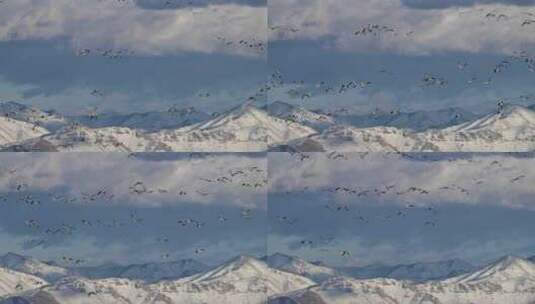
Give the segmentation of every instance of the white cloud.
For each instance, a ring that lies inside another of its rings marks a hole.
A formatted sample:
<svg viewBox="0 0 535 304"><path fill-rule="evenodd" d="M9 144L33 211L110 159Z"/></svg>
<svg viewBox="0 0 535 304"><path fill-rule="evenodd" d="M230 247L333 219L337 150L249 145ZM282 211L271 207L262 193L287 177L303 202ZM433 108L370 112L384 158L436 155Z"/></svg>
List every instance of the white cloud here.
<svg viewBox="0 0 535 304"><path fill-rule="evenodd" d="M67 37L76 49L90 48L115 49L127 49L141 55L163 55L181 52L202 52L207 53L220 52L247 55L259 55L246 47L239 47L237 42L243 39L248 40L254 39L262 41L266 39L266 30L267 8L260 6L256 7L233 4L211 5L193 8L169 10L151 10L143 9L130 2L67 0L19 0L2 2L0 13L0 41L25 40L47 40ZM234 41L233 46L226 46L223 41L217 39L218 35L229 41Z"/></svg>
<svg viewBox="0 0 535 304"><path fill-rule="evenodd" d="M522 26L523 21L531 18L526 13L526 7L521 6L497 4L482 4L466 8L453 7L437 10L412 9L404 5L398 0L272 0L269 5L270 25L294 28L300 31L294 32L275 30L271 31L270 40L287 39L307 39L318 40L327 37L325 46L347 51L370 52L382 51L406 54L418 54L441 53L449 51L476 52L493 52L510 54L515 51L534 49L535 39L531 34L533 25ZM386 33L378 35L355 36L354 32L369 24L385 25L395 29L395 33ZM489 11L497 15L504 14L508 18L486 18Z"/></svg>
<svg viewBox="0 0 535 304"><path fill-rule="evenodd" d="M101 190L106 190L107 194L98 197L92 204L121 204L139 206L155 207L189 202L201 204L213 204L266 209L266 160L240 155L214 155L199 159L190 159L186 157L177 160L151 161L129 157L125 154L61 153L46 153L44 154L5 154L0 157L0 193L17 192L17 186L21 185L23 193L35 193L44 192L54 196L77 198L76 203L84 203L82 193L94 194ZM132 187L138 182L143 183L135 187L144 193L135 194ZM232 176L232 172L242 171Z"/></svg>
<svg viewBox="0 0 535 304"><path fill-rule="evenodd" d="M311 153L309 159L300 162L299 157L286 154L271 155L269 161L271 192L299 191L316 192L333 189L337 187L346 187L357 192L368 191L367 196L349 195L343 191L334 192L333 197L342 202L371 202L383 204L397 204L406 205L410 203L424 206L445 203L496 205L505 207L535 209L532 201L535 194L535 190L532 186L535 182L535 175L531 174L529 168L534 165L535 158L526 158L503 154L477 154L431 161L416 161L394 154L344 154L347 159L330 160L325 153ZM394 186L386 193L379 195L374 190L384 191L386 186ZM412 187L425 190L428 194L423 194L418 191L406 191Z"/></svg>

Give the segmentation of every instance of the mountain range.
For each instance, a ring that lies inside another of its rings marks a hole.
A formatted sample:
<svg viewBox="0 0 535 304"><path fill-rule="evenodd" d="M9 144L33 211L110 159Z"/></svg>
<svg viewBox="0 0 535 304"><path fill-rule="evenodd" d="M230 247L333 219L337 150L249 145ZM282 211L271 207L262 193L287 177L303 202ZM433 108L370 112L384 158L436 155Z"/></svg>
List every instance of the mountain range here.
<svg viewBox="0 0 535 304"><path fill-rule="evenodd" d="M420 282L387 278L359 279L342 276L334 277L320 284L269 298L269 304L297 304L301 303L322 304L347 304L351 303L406 304L460 304L483 303L502 303L529 304L535 302L535 264L529 260L510 256L501 258L497 261L468 273L440 280L433 280Z"/></svg>
<svg viewBox="0 0 535 304"><path fill-rule="evenodd" d="M0 103L0 149L5 151L95 151L150 152L170 151L181 152L241 152L286 151L320 152L324 151L373 152L521 152L535 150L535 112L533 108L513 105L505 107L501 111L478 116L459 108L440 109L433 111L373 113L369 114L327 113L320 110L313 111L278 101L262 107L257 107L251 104L244 104L217 115L210 115L192 108L155 112L124 114L105 113L91 116L64 116L52 111L44 111L12 102Z"/></svg>
<svg viewBox="0 0 535 304"><path fill-rule="evenodd" d="M155 263L123 266L107 265L96 267L73 268L61 266L12 253L0 257L0 303L8 304L21 303L41 303L46 304L67 303L189 303L193 304L208 303L264 303L269 300L269 304L308 303L314 304L363 303L432 303L436 304L501 303L527 304L535 302L535 257L524 259L519 257L507 256L487 265L476 267L460 260L406 265L386 266L374 272L377 266L359 268L368 272L367 276L353 268L339 268L309 262L297 257L278 253L260 258L241 255L212 268L192 260L164 263ZM422 274L432 274L424 280ZM361 277L356 277L351 274L358 273Z"/></svg>

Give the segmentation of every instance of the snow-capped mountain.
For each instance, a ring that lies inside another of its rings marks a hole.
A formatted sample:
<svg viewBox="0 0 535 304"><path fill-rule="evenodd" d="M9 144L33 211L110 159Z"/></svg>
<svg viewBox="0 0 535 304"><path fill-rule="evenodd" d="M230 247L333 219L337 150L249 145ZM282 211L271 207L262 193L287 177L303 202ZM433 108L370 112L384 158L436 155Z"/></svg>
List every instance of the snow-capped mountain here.
<svg viewBox="0 0 535 304"><path fill-rule="evenodd" d="M190 304L213 303L230 304L238 303L263 304L269 296L307 287L316 284L306 278L269 268L263 261L248 256L240 256L217 267L195 275L176 280L166 280L151 284L135 280L115 278L98 279L94 280L77 277L69 277L58 281L53 285L27 292L7 299L5 303L32 303L38 298L46 298L48 302L38 302L42 303L60 303L64 304L77 303L140 303L186 303Z"/></svg>
<svg viewBox="0 0 535 304"><path fill-rule="evenodd" d="M61 278L69 275L69 271L65 268L45 263L33 258L12 253L8 253L0 257L0 267L20 272L38 277L49 282L54 282Z"/></svg>
<svg viewBox="0 0 535 304"><path fill-rule="evenodd" d="M533 136L529 134L533 131L535 122L535 112L527 108L519 106L510 106L497 113L489 114L481 118L445 129L445 131L450 131L468 133L493 132L502 134L504 138L512 140L515 139L533 138Z"/></svg>
<svg viewBox="0 0 535 304"><path fill-rule="evenodd" d="M361 267L341 268L340 272L347 276L360 279L366 279L383 277L384 278L390 278L402 280L421 281L444 279L460 275L475 270L474 266L460 259L452 259L443 261L424 263L417 263L402 265L384 266L386 265L373 265Z"/></svg>
<svg viewBox="0 0 535 304"><path fill-rule="evenodd" d="M98 278L82 277L80 273L66 276L50 284L36 276L6 268L0 268L0 303L6 304L35 303L45 304L114 303L189 303L193 304L210 303L247 303L256 304L265 303L268 298L270 304L305 303L317 304L384 303L412 304L417 303L452 304L497 303L529 304L535 302L535 264L529 260L510 256L504 257L490 264L464 274L443 279L414 281L380 277L368 279L359 279L343 276L333 268L306 262L300 258L278 254L258 259L247 256L239 256L216 267L178 279L164 278L151 282L146 278L157 278L152 273L160 274L164 265L152 266L134 265L117 270L123 274L130 273L131 278L120 278L116 277ZM464 262L454 260L447 262L393 266L389 272L405 277L407 272L422 271L427 275L432 267L433 277L446 272L442 269L458 269L456 265L467 266ZM13 254L8 254L3 257L4 264L43 275L43 269L52 273L57 272L51 264L43 265L34 259ZM179 272L199 263L190 261L165 266L167 270ZM109 276L114 274L113 267L107 266ZM317 277L318 281L312 280L304 276ZM137 276L143 280L133 279Z"/></svg>
<svg viewBox="0 0 535 304"><path fill-rule="evenodd" d="M12 144L33 138L37 138L50 132L44 128L38 126L33 124L12 118L2 116L0 119L0 146L4 146Z"/></svg>
<svg viewBox="0 0 535 304"><path fill-rule="evenodd" d="M535 285L535 264L528 260L513 256L506 256L476 271L446 280L445 283L466 284L482 284L489 283L502 285L504 291L514 292L528 290L532 290Z"/></svg>
<svg viewBox="0 0 535 304"><path fill-rule="evenodd" d="M182 128L170 133L163 133L167 136L173 136L177 145L199 150L226 151L262 151L266 150L268 144L274 145L310 135L317 132L313 129L303 125L271 116L266 112L249 104L244 104L222 114L211 120Z"/></svg>
<svg viewBox="0 0 535 304"><path fill-rule="evenodd" d="M313 111L308 110L302 107L297 107L281 101L275 101L265 107L269 115L280 118L286 120L295 122L312 128L316 130L321 131L337 123L334 118L327 114L317 113Z"/></svg>
<svg viewBox="0 0 535 304"><path fill-rule="evenodd" d="M416 145L418 140L416 136L405 130L389 127L356 128L348 126L336 125L326 130L320 134L311 136L306 138L302 138L289 142L286 149L307 152L338 151L341 152L377 152L381 151L386 152L410 150Z"/></svg>
<svg viewBox="0 0 535 304"><path fill-rule="evenodd" d="M20 293L25 291L34 289L39 288L48 284L46 281L34 276L2 267L0 267L0 301L4 296Z"/></svg>
<svg viewBox="0 0 535 304"><path fill-rule="evenodd" d="M325 151L334 150L339 151L406 152L520 152L531 151L535 149L535 111L519 106L511 106L498 113L493 113L471 121L442 129L433 129L422 132L414 132L410 130L391 127L381 127L359 128L337 125L330 128L319 134L295 140L289 143L286 149L305 151Z"/></svg>
<svg viewBox="0 0 535 304"><path fill-rule="evenodd" d="M150 139L135 130L117 127L113 127L94 129L78 125L73 125L63 128L54 133L47 134L40 137L27 140L15 145L11 145L3 150L20 152L30 151L55 152L59 151L86 152L98 151L99 152L128 152L133 151L132 148L139 147L142 152L150 143Z"/></svg>
<svg viewBox="0 0 535 304"><path fill-rule="evenodd" d="M220 293L218 303L264 303L268 296L293 290L307 287L315 284L314 282L304 277L270 268L265 262L248 256L240 256L209 271L175 281L159 283L155 286L162 292L173 287L183 291L179 298L175 298L177 303L201 303L205 302L211 297L215 297Z"/></svg>
<svg viewBox="0 0 535 304"><path fill-rule="evenodd" d="M336 277L319 285L270 298L270 304L296 303L323 303L327 304L372 303L395 303L404 304L423 303L446 304L497 303L529 304L535 302L535 264L527 260L513 257L504 257L496 262L470 273L444 280L422 282L422 283L383 278L360 280L344 277ZM314 302L308 300L312 298Z"/></svg>
<svg viewBox="0 0 535 304"><path fill-rule="evenodd" d="M341 274L335 269L324 266L314 264L294 256L291 256L279 253L274 254L263 258L270 267L302 276L310 279L316 282L322 282L330 278L335 277Z"/></svg>
<svg viewBox="0 0 535 304"><path fill-rule="evenodd" d="M307 136L317 132L313 129L300 124L270 116L265 111L258 109L251 105L245 104L206 121L175 129L163 129L156 131L115 126L95 128L74 124L69 125L60 129L55 132L38 137L33 135L27 140L23 138L6 142L6 143L18 142L4 148L5 151L90 151L147 152L167 152L216 151L235 152L266 151L268 143L276 144Z"/></svg>
<svg viewBox="0 0 535 304"><path fill-rule="evenodd" d="M0 116L13 119L18 121L22 121L32 125L36 125L50 131L54 131L68 124L70 120L56 113L52 112L43 111L34 107L27 106L13 101L0 103Z"/></svg>
<svg viewBox="0 0 535 304"><path fill-rule="evenodd" d="M296 151L399 152L521 152L535 150L535 111L527 107L515 106L506 107L502 111L466 121L473 115L456 108L425 112L400 113L365 116L353 116L329 115L279 102L260 108L248 104L241 105L214 117L209 116L192 108L167 112L153 112L124 115L104 114L92 118L82 117L69 119L14 103L1 104L8 116L0 117L0 147L5 151L81 151L158 152L256 152L269 150L276 151Z"/></svg>
<svg viewBox="0 0 535 304"><path fill-rule="evenodd" d="M139 129L152 132L164 129L175 129L201 122L209 119L210 115L191 107L183 109L171 109L167 111L158 111L142 113L123 114L113 113L103 113L94 118L86 115L74 117L71 119L85 126L93 128L116 127L124 127L132 129Z"/></svg>

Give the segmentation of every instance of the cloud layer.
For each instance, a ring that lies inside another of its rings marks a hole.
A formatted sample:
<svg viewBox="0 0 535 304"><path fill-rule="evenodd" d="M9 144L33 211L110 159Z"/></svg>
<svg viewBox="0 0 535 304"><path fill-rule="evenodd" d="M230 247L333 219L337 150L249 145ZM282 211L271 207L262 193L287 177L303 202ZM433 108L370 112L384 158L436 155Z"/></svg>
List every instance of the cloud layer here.
<svg viewBox="0 0 535 304"><path fill-rule="evenodd" d="M85 49L124 50L139 55L163 55L184 52L197 52L210 53L219 52L246 55L259 55L255 51L237 44L241 39L265 41L267 8L254 1L255 6L245 5L235 1L217 1L217 3L207 2L202 6L163 10L147 10L132 2L63 0L22 0L20 1L5 1L0 12L2 23L0 30L0 41L27 40L47 40L67 37L75 50ZM232 46L226 45L225 41L236 41ZM139 1L150 6L152 1Z"/></svg>
<svg viewBox="0 0 535 304"><path fill-rule="evenodd" d="M278 193L292 192L320 193L327 198L341 202L369 203L399 206L414 204L421 206L448 204L495 206L518 208L535 209L531 199L535 194L532 185L535 181L535 176L528 171L535 159L526 155L484 154L439 154L435 155L425 154L408 154L404 156L396 154L335 154L312 153L305 161L300 161L300 156L283 155L269 155L269 165L271 192Z"/></svg>
<svg viewBox="0 0 535 304"><path fill-rule="evenodd" d="M535 181L529 169L533 164L533 154L411 154L407 155L372 153L337 154L312 153L308 154L284 154L270 155L269 166L271 187L269 193L269 220L271 232L267 249L272 253L281 252L343 266L429 262L460 258L479 265L509 254L531 257L535 252L535 245L529 231L534 229L535 206L532 201L535 194L532 186ZM340 257L340 250L351 251L351 257Z"/></svg>
<svg viewBox="0 0 535 304"><path fill-rule="evenodd" d="M125 154L88 153L80 154L47 153L22 155L12 154L1 155L0 190L9 197L19 197L23 194L41 194L42 201L70 202L74 204L91 205L119 205L153 207L171 206L185 204L211 204L266 209L266 162L261 158L239 155L226 154L204 155L170 154L170 159L163 154L154 156L151 161L146 160L146 156L129 156ZM106 191L98 196L99 191Z"/></svg>
<svg viewBox="0 0 535 304"><path fill-rule="evenodd" d="M258 155L238 154L191 154L161 153L136 155L96 153L47 153L41 154L3 154L0 158L0 255L10 251L27 254L46 260L57 260L62 256L81 258L94 265L109 262L126 264L167 261L193 257L209 264L217 264L240 254L261 255L265 254L267 208L266 167L265 159ZM203 249L202 255L194 251L199 248Z"/></svg>
<svg viewBox="0 0 535 304"><path fill-rule="evenodd" d="M533 50L535 43L529 26L521 26L524 21L531 18L526 6L519 6L514 4L532 4L525 1L520 1L511 5L509 1L501 3L494 1L476 1L472 7L460 8L453 6L438 10L412 9L425 1L416 1L408 4L393 0L386 1L380 0L362 1L342 0L277 0L269 2L270 27L280 27L272 30L270 37L271 41L292 39L318 40L323 47L346 51L369 52L387 52L405 54L424 54L441 53L450 51L476 53L480 52L509 54L519 50ZM374 23L380 27L367 34L355 35L360 29ZM456 2L446 1L446 4L454 5ZM288 27L297 31L287 31Z"/></svg>

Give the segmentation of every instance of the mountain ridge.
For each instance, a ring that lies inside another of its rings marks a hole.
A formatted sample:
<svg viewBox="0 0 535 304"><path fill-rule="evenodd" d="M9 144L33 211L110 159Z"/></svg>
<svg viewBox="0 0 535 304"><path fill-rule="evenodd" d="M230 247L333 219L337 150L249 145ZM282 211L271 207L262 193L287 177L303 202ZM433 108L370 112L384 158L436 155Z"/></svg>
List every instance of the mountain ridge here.
<svg viewBox="0 0 535 304"><path fill-rule="evenodd" d="M55 114L54 119L62 122L54 128L48 129L32 119L24 118L27 113L45 113L12 103L2 106L10 112L21 110L10 117L0 117L0 146L3 151L31 152L35 151L54 152L58 151L149 152L243 152L288 151L317 152L327 151L352 152L525 152L535 150L535 112L532 108L512 105L504 107L501 111L473 118L459 109L445 109L434 111L386 114L384 121L378 120L366 128L358 126L367 124L366 120L375 118L368 116L359 116L361 121L348 122L340 118L340 114L330 115L277 101L260 108L248 103L234 107L214 117L203 115L193 109L174 110L173 112L196 116L191 120L162 119L170 113L159 112L136 114L127 121L128 114L115 122L113 117L108 121L104 113L102 120L86 118L86 125ZM417 123L416 128L408 124Z"/></svg>

